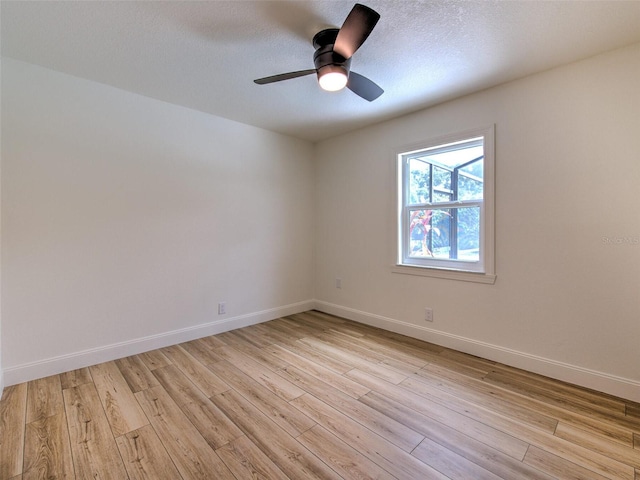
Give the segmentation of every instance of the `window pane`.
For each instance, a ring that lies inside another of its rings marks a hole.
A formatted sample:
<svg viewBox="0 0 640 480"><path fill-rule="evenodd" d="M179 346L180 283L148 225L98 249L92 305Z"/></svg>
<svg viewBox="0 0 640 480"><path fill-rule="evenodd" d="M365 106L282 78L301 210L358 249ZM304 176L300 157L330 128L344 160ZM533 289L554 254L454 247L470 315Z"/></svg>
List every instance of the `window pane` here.
<svg viewBox="0 0 640 480"><path fill-rule="evenodd" d="M456 208L421 210L410 210L410 249L409 256L413 258L425 258L472 261L479 261L480 233L480 207L460 207Z"/></svg>
<svg viewBox="0 0 640 480"><path fill-rule="evenodd" d="M443 202L448 202L452 200L452 194L447 192L447 193L442 192L438 191L434 191L433 198L434 196L433 201L434 203Z"/></svg>
<svg viewBox="0 0 640 480"><path fill-rule="evenodd" d="M451 215L448 209L433 209L429 210L410 210L410 237L409 256L417 258L449 258L450 244Z"/></svg>
<svg viewBox="0 0 640 480"><path fill-rule="evenodd" d="M434 180L434 188L442 189L447 190L451 190L451 171L438 167L434 166L433 170Z"/></svg>
<svg viewBox="0 0 640 480"><path fill-rule="evenodd" d="M483 182L466 176L461 173L458 177L458 200L483 200Z"/></svg>
<svg viewBox="0 0 640 480"><path fill-rule="evenodd" d="M458 226L457 233L457 257L459 260L472 261L479 261L480 237L480 207L466 207L456 209Z"/></svg>
<svg viewBox="0 0 640 480"><path fill-rule="evenodd" d="M414 158L409 160L409 204L426 203L431 202L430 193L430 164Z"/></svg>
<svg viewBox="0 0 640 480"><path fill-rule="evenodd" d="M484 176L484 161L483 163L484 156L481 156L478 160L465 166L460 169L460 171L467 173L475 177L482 179Z"/></svg>

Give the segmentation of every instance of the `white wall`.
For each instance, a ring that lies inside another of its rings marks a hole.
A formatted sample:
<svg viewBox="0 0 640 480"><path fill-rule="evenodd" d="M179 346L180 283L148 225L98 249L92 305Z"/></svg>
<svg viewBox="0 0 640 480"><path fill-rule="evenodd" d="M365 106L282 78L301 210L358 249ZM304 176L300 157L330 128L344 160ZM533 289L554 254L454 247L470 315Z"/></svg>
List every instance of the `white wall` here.
<svg viewBox="0 0 640 480"><path fill-rule="evenodd" d="M312 144L9 59L2 59L2 365L7 385L52 373L309 309L312 304L313 211ZM228 314L217 316L217 303L225 300Z"/></svg>
<svg viewBox="0 0 640 480"><path fill-rule="evenodd" d="M317 244L315 270L316 298L321 309L599 389L640 401L640 221L638 191L640 184L640 44L516 81L318 144L316 155L316 226ZM489 124L496 124L496 285L487 285L396 274L389 271L394 259L394 225L393 147ZM434 308L435 323L428 324L422 320L425 306ZM342 277L342 289L335 289L335 277Z"/></svg>

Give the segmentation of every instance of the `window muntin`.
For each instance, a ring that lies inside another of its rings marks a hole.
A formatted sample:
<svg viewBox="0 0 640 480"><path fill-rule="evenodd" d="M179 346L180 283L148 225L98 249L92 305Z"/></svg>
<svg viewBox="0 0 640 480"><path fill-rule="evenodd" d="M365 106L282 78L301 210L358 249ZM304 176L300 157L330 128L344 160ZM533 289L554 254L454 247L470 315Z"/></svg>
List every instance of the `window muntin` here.
<svg viewBox="0 0 640 480"><path fill-rule="evenodd" d="M493 229L493 127L440 141L430 142L423 148L398 153L398 217L399 221L398 266L413 266L481 273L493 273L493 235L490 231L490 242L487 242L487 224ZM490 173L489 178L485 176L486 171Z"/></svg>

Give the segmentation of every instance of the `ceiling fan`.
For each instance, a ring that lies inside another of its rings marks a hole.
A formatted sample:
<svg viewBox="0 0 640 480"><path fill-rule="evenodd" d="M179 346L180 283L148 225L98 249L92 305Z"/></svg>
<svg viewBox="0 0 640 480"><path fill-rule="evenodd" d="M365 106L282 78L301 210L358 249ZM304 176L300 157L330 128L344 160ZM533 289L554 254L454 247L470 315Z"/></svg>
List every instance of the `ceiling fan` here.
<svg viewBox="0 0 640 480"><path fill-rule="evenodd" d="M325 29L317 33L313 38L312 43L316 50L313 57L315 68L311 69L291 72L262 78L254 80L255 84L263 85L304 76L316 73L321 88L328 91L337 91L346 87L359 96L371 102L379 97L385 91L369 79L350 70L351 58L369 36L381 16L369 7L356 3L340 29L334 28Z"/></svg>

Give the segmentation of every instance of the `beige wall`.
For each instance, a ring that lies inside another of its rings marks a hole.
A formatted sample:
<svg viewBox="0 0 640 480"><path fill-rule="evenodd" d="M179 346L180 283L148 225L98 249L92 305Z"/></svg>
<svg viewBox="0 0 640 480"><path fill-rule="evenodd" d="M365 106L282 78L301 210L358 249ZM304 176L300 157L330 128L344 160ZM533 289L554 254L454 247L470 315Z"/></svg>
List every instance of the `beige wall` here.
<svg viewBox="0 0 640 480"><path fill-rule="evenodd" d="M316 240L315 287L320 309L449 345L464 350L640 400L640 221L638 191L640 184L640 44L503 85L318 144L316 155ZM496 126L496 285L487 285L396 274L389 270L394 261L394 162L392 150L396 147L489 124ZM423 320L425 307L433 307L435 322L429 325ZM335 289L335 277L342 278L342 289Z"/></svg>
<svg viewBox="0 0 640 480"><path fill-rule="evenodd" d="M2 98L2 314L2 361L7 384L175 342L310 308L312 296L313 221L312 216L312 144L20 62L3 59ZM217 304L226 301L227 315L217 315Z"/></svg>

